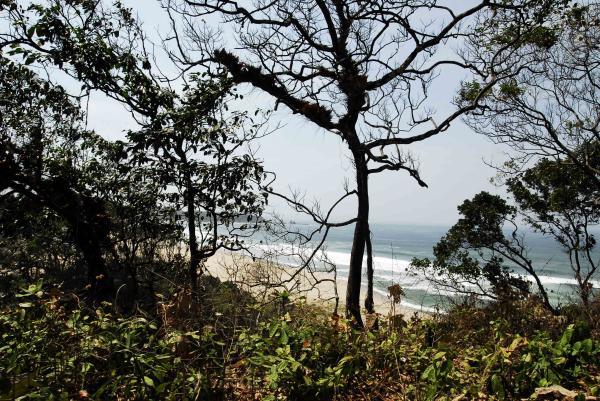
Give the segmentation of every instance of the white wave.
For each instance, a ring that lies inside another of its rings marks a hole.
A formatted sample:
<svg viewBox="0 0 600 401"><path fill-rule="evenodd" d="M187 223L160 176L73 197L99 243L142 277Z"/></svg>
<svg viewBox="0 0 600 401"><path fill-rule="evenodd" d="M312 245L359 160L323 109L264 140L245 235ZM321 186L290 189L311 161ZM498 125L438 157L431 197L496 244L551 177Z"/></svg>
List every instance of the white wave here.
<svg viewBox="0 0 600 401"><path fill-rule="evenodd" d="M419 311L430 312L435 312L438 310L435 308L426 306L409 302L404 299L403 299L400 304L401 308L402 307ZM385 292L376 288L373 288L374 292L378 293L385 296L389 295Z"/></svg>
<svg viewBox="0 0 600 401"><path fill-rule="evenodd" d="M387 257L375 256L373 259L373 266L375 271L394 272L398 273L405 272L410 264L410 261L389 258ZM334 251L327 251L326 254L332 262L333 262L337 265L345 266L349 266L350 262L350 253ZM363 267L366 267L366 256L363 260Z"/></svg>
<svg viewBox="0 0 600 401"><path fill-rule="evenodd" d="M256 244L253 251L260 257L268 257L275 258L278 262L296 267L301 265L303 261L314 254L317 260L327 260L336 265L338 273L347 273L350 262L350 252L328 251L319 250L315 252L313 248L307 247L300 248L290 244ZM423 277L416 277L407 273L410 261L379 256L373 258L375 280L385 280L400 284L404 289L424 291L426 293L433 293L446 296L454 296L457 292L432 287L432 283ZM564 285L577 286L577 281L573 278L543 275L538 276L542 284L556 286ZM428 311L433 311L435 309L403 301L403 305L413 309ZM515 277L521 277L535 284L534 278L529 275L521 275L514 273ZM600 280L593 280L589 282L595 289L600 288ZM475 288L475 284L463 283L464 288ZM377 292L387 296L387 292L380 289L373 289ZM489 287L488 283L481 282L483 288ZM366 267L366 256L363 260L363 267Z"/></svg>
<svg viewBox="0 0 600 401"><path fill-rule="evenodd" d="M575 278L571 278L554 276L549 276L541 275L543 276L538 276L542 284L561 285L569 285L578 286L578 282ZM596 280L591 280L589 283L595 288L600 288L600 281ZM523 277L524 278L532 283L535 283L533 276L528 275Z"/></svg>
<svg viewBox="0 0 600 401"><path fill-rule="evenodd" d="M270 256L281 256L299 260L307 258L313 254L319 259L325 258L338 266L349 266L350 262L350 253L335 251L324 251L320 250L315 253L313 248L306 247L301 248L288 244L258 244L252 248L256 251L258 251L259 255ZM374 270L382 272L400 273L405 272L410 264L410 261L379 256L375 256L373 259ZM363 268L367 265L366 256L363 260Z"/></svg>

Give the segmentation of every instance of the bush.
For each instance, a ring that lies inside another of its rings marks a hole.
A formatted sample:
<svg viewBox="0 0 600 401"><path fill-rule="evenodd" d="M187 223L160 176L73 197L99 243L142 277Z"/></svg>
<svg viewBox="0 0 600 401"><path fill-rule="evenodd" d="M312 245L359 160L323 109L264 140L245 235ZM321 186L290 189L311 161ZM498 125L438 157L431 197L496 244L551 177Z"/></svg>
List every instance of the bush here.
<svg viewBox="0 0 600 401"><path fill-rule="evenodd" d="M530 395L536 386L555 384L593 394L600 385L600 342L590 336L590 327L579 324L548 325L550 330L539 329L533 334L519 326L525 323L527 309L519 310L520 319L498 317L491 306L485 309L456 309L452 313L432 319L416 319L401 328L389 327L384 319L377 332L354 331L345 320L312 306L292 305L279 315L275 307L268 313L259 315L249 296L231 285L209 280L204 283L207 299L192 308L184 320L170 320L139 311L130 317L117 314L113 305L106 303L94 308L80 304L77 296L34 284L17 294L18 303L0 312L0 399L43 400L81 399L162 400L227 399L263 400L348 399L450 400L464 395L465 399L492 400L517 400ZM173 305L184 299L180 293L167 303ZM449 335L443 330L452 330L450 324L456 324L455 334ZM238 302L236 310L229 302Z"/></svg>

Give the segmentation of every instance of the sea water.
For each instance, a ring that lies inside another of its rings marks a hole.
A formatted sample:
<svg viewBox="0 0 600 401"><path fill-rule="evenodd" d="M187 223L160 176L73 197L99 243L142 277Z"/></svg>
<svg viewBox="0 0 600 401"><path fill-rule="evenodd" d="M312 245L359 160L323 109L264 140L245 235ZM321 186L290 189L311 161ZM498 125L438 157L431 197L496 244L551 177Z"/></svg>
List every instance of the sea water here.
<svg viewBox="0 0 600 401"><path fill-rule="evenodd" d="M374 277L374 291L387 295L389 285L400 284L405 293L402 304L407 307L428 311L446 307L454 301L460 300L460 296L447 289L440 289L423 277L410 273L409 265L413 257L433 259L433 248L450 227L380 224L371 224L373 253ZM571 302L576 299L577 284L570 266L568 255L563 248L554 239L535 232L526 231L522 233L526 246L526 255L532 262L541 281L548 292L552 303L558 305ZM346 279L348 273L353 233L353 226L330 229L325 245L327 258L336 265L337 273L340 280ZM299 231L310 232L311 226L294 223L294 228ZM286 246L281 244L268 244L261 244L263 250ZM600 279L598 273L592 282L595 289L600 287ZM515 267L515 274L519 274L530 281L533 279ZM289 257L282 262L298 265L299 261ZM597 252L594 256L598 258Z"/></svg>

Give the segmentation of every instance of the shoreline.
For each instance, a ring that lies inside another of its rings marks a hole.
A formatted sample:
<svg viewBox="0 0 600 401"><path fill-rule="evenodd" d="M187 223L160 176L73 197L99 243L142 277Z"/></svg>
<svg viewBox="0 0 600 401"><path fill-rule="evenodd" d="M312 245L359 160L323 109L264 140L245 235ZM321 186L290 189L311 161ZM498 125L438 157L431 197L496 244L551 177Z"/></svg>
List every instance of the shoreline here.
<svg viewBox="0 0 600 401"><path fill-rule="evenodd" d="M334 309L336 294L338 299L338 312L344 309L347 284L347 277L336 277L337 293L333 273L317 272L312 272L294 267L264 260L253 260L247 255L218 252L205 262L204 268L208 274L218 278L223 281L231 281L257 296L265 298L275 291L286 291L292 294L293 299L305 299L307 303L317 304ZM375 307L375 313L382 316L401 315L408 318L414 315L422 316L431 315L429 311L405 305L401 302L395 305L396 310L392 311L392 303L390 299L382 290L374 289L373 299ZM366 293L366 284L362 283L361 288L361 295L360 304L363 309Z"/></svg>

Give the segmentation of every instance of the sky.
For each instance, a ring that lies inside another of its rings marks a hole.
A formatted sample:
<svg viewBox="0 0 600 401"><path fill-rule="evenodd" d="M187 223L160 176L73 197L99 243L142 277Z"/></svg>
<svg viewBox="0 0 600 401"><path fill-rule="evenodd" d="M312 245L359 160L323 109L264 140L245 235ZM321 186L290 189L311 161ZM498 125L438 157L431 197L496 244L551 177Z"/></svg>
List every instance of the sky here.
<svg viewBox="0 0 600 401"><path fill-rule="evenodd" d="M446 132L422 142L411 145L407 148L419 159L421 176L430 188L422 188L405 172L387 172L370 176L370 190L371 222L376 223L447 226L455 223L458 217L457 206L464 200L483 190L498 193L503 193L488 181L496 172L485 163L501 163L505 158L504 153L506 149L492 143L485 137L474 133L459 120ZM306 193L306 200L318 201L325 209L343 193L344 179L353 184L354 172L345 146L338 137L291 113L283 106L271 116L270 124L282 126L276 132L262 139L255 146L258 155L263 161L265 168L276 173L278 178L274 188L282 192L297 191ZM126 130L135 128L135 124L128 112L119 104L99 94L91 96L89 105L88 126L110 140L123 138ZM454 70L448 70L435 82L430 94L440 115L446 115L451 109L450 100L457 91L460 81L467 76ZM158 40L160 34L165 35L168 30L165 17L155 1L144 0L144 6L140 7L141 2L130 0L129 4L144 23L145 29ZM268 94L248 88L241 88L245 92L250 92L244 107L248 109L259 107L268 108L274 104ZM272 202L270 210L295 221L303 221L303 217L295 215L280 202ZM338 219L351 218L355 212L355 204L346 201L339 209Z"/></svg>

